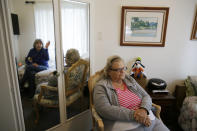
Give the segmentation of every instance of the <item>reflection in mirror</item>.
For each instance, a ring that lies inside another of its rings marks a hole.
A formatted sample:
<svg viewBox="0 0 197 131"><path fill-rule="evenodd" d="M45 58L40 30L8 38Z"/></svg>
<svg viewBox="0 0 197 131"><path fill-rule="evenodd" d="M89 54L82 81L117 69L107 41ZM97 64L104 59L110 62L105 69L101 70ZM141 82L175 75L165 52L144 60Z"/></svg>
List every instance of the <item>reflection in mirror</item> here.
<svg viewBox="0 0 197 131"><path fill-rule="evenodd" d="M88 87L87 83L89 74L89 12L89 5L86 3L77 2L71 1L65 1L61 0L61 20L62 26L61 24L62 30L62 40L65 62L64 64L65 68L65 79L66 101L66 107L67 117L68 119L88 109L89 107L89 98Z"/></svg>
<svg viewBox="0 0 197 131"><path fill-rule="evenodd" d="M26 2L23 0L11 0L11 12L18 15L20 35L13 35L13 44L16 62L17 62L18 75L20 86L20 91L23 109L23 113L25 124L26 130L30 131L45 130L54 126L60 123L60 117L59 113L57 80L58 74L56 71L55 50L54 31L53 8L52 4L52 0L43 0L45 1L36 0L33 2Z"/></svg>

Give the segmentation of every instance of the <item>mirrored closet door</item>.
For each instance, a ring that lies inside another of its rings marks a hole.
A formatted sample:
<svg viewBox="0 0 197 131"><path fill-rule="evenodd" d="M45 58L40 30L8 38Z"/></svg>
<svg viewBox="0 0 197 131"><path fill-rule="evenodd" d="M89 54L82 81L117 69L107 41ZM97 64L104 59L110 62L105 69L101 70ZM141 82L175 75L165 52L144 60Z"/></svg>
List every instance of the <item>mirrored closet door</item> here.
<svg viewBox="0 0 197 131"><path fill-rule="evenodd" d="M59 103L57 80L59 74L56 71L56 45L54 33L54 21L53 4L52 0L38 0L34 1L16 0L11 0L11 15L13 27L13 44L19 81L20 93L23 111L24 120L25 124L25 129L29 131L45 130L57 125L60 124L60 120Z"/></svg>
<svg viewBox="0 0 197 131"><path fill-rule="evenodd" d="M25 129L29 131L45 130L51 128L62 127L74 119L81 119L82 115L79 115L89 110L89 103L88 80L90 68L89 69L90 35L90 9L90 4L89 0L44 0L32 0L34 1L26 0L10 0L11 6L12 20L14 29L18 21L18 32L13 32L13 44L19 82L20 91L25 125ZM80 126L80 123L73 123L76 125Z"/></svg>
<svg viewBox="0 0 197 131"><path fill-rule="evenodd" d="M87 80L88 82L89 71L88 73L89 67L89 4L84 2L75 1L71 1L61 0L60 6L61 8L61 23L62 41L62 45L65 63L65 84L66 102L65 107L66 109L67 119L71 118L81 113L89 108L89 102L88 85ZM88 63L86 65L78 61L81 59ZM75 64L75 67L72 66Z"/></svg>

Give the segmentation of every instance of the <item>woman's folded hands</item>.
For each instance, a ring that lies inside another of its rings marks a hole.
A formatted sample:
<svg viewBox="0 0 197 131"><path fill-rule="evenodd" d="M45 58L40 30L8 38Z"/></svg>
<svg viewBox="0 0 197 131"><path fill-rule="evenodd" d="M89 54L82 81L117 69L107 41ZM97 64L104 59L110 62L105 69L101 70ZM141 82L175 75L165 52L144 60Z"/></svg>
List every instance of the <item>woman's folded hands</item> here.
<svg viewBox="0 0 197 131"><path fill-rule="evenodd" d="M143 124L148 127L149 126L151 125L151 121L147 114L147 110L142 108L137 109L134 113L134 119L138 122Z"/></svg>

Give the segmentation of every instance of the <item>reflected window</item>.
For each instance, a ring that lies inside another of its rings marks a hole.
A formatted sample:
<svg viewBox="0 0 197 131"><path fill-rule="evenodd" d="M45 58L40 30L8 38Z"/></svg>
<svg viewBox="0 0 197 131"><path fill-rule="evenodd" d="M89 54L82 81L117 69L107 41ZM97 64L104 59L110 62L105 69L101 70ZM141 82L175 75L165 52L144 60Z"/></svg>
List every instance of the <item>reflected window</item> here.
<svg viewBox="0 0 197 131"><path fill-rule="evenodd" d="M65 77L66 102L66 107L67 119L69 119L74 116L81 113L89 108L89 99L88 92L87 79L88 81L87 75L88 69L89 49L89 4L87 3L78 2L74 1L61 1L61 19L62 41L63 49L65 60L65 66L67 70ZM76 60L78 59L78 55L79 53L80 58L85 59L88 61L80 60ZM73 50L77 50L77 52L75 51Z"/></svg>
<svg viewBox="0 0 197 131"><path fill-rule="evenodd" d="M42 38L43 42L46 43L48 41L50 41L51 44L49 49L48 49L50 57L49 64L50 68L55 68L55 50L54 29L53 11L53 9L52 4L49 2L36 2L36 4L34 6L35 25L36 34L36 38Z"/></svg>
<svg viewBox="0 0 197 131"><path fill-rule="evenodd" d="M61 6L61 11L62 29L62 35L63 47L64 53L66 53L68 49L73 48L77 49L79 52L82 58L88 58L89 56L89 52L88 27L88 4L84 3L74 2L62 1Z"/></svg>
<svg viewBox="0 0 197 131"><path fill-rule="evenodd" d="M88 4L83 3L71 2L67 2L65 1L61 3L61 12L62 28L62 32L63 52L67 52L68 49L73 48L77 49L81 55L82 58L88 58L89 56L89 51L88 30ZM35 23L36 34L36 38L43 38L43 42L46 43L49 39L53 44L54 42L54 30L53 13L53 9L51 4L46 2L37 2L34 7ZM51 67L55 67L54 63L55 59L55 51L53 46L52 44L50 49L49 50L50 58L49 64Z"/></svg>

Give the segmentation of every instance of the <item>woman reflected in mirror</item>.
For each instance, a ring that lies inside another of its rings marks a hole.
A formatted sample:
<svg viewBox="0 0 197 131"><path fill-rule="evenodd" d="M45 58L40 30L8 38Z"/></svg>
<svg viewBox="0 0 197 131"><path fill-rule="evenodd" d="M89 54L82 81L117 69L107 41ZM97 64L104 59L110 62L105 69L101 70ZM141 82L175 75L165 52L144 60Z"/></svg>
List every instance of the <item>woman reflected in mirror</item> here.
<svg viewBox="0 0 197 131"><path fill-rule="evenodd" d="M20 83L21 92L23 93L27 93L28 97L31 98L34 96L35 90L35 74L39 72L47 69L48 68L48 64L49 58L48 48L50 44L50 41L46 43L45 48L43 47L43 43L41 39L36 39L33 44L33 48L31 49L30 50L25 60L26 65L24 74L22 79ZM28 89L24 88L24 85L27 81L28 83Z"/></svg>

